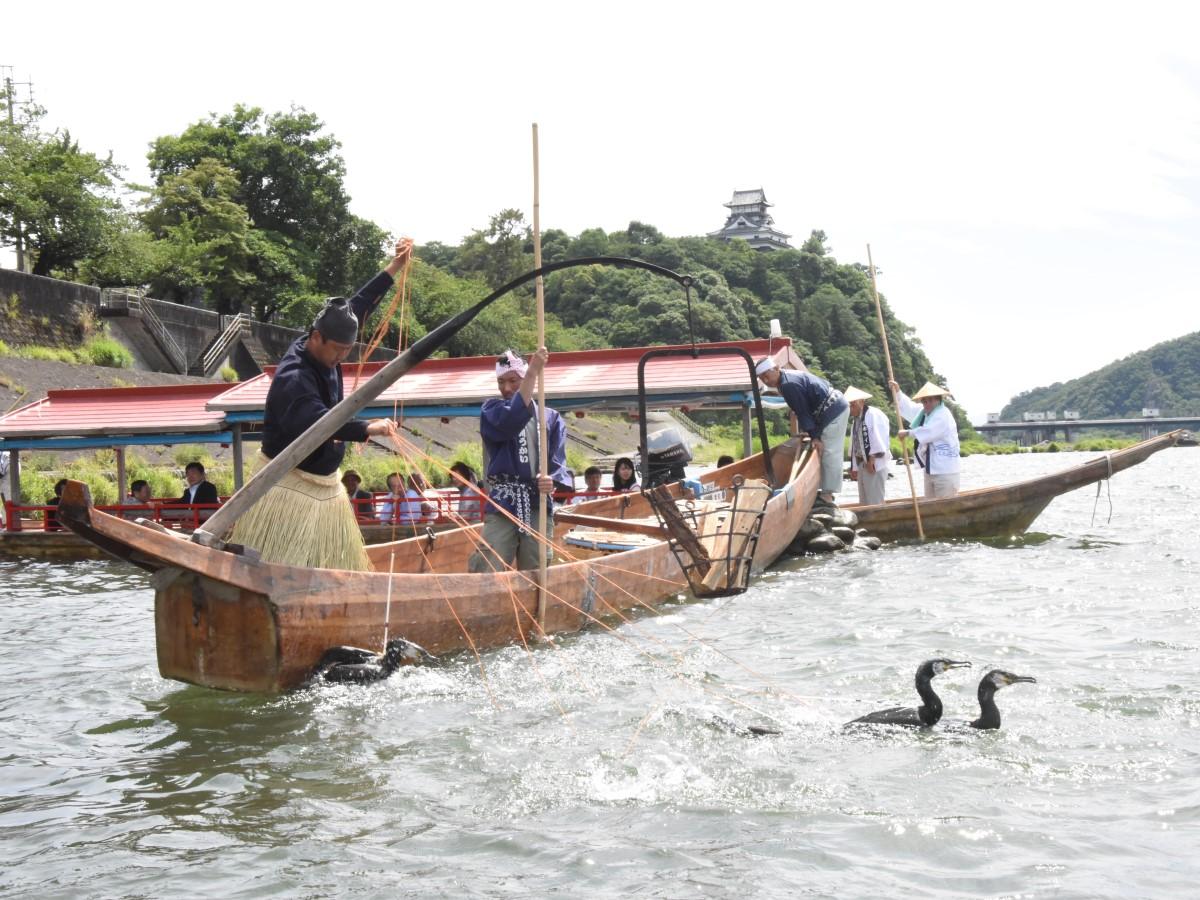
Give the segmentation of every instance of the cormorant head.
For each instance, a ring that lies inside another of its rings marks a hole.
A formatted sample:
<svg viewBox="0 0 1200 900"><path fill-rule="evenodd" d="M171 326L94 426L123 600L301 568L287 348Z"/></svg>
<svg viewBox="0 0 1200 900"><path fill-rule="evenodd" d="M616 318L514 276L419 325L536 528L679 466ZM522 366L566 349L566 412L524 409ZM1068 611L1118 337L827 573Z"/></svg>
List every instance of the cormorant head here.
<svg viewBox="0 0 1200 900"><path fill-rule="evenodd" d="M916 675L917 679L923 678L928 679L941 674L948 670L956 668L964 668L972 666L969 661L959 661L943 658L936 658L924 662L918 669Z"/></svg>
<svg viewBox="0 0 1200 900"><path fill-rule="evenodd" d="M384 656L385 666L394 667L406 663L410 664L419 662L434 661L435 657L423 648L403 638L394 638L388 642Z"/></svg>
<svg viewBox="0 0 1200 900"><path fill-rule="evenodd" d="M981 692L988 686L993 691L1003 687L1017 683L1036 683L1036 677L1017 675L1004 670L993 669L984 676L980 683Z"/></svg>

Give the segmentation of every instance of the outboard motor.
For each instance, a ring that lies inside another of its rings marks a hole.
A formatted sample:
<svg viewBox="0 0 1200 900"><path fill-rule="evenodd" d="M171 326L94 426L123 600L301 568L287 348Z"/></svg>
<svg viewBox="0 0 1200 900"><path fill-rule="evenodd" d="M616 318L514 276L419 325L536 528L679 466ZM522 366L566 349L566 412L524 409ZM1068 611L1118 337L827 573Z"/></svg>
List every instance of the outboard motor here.
<svg viewBox="0 0 1200 900"><path fill-rule="evenodd" d="M671 482L682 480L686 477L685 465L693 459L682 433L677 428L667 427L647 435L647 471L644 475L644 486L648 488Z"/></svg>

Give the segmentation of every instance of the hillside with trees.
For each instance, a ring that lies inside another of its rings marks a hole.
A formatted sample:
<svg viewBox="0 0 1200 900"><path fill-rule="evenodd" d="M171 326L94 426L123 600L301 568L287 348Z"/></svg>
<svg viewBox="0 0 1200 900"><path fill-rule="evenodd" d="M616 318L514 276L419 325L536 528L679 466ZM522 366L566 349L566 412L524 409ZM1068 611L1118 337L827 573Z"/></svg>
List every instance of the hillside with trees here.
<svg viewBox="0 0 1200 900"><path fill-rule="evenodd" d="M352 213L338 143L316 115L300 108L272 114L240 105L150 142L151 185L121 185L119 165L85 152L67 134L43 130L41 109L27 108L13 125L0 121L0 241L12 244L19 229L36 273L108 287L139 287L160 298L291 326L306 326L325 296L348 293L374 273L385 257L389 237L379 226ZM690 319L682 288L646 271L597 266L560 271L546 278L547 344L553 350L631 346L765 337L777 318L806 362L840 388L852 383L884 399L885 368L870 284L864 265L837 261L823 232L815 230L799 249L756 252L744 242L698 237L667 237L651 224L633 222L621 230L586 229L575 236L551 227L541 236L544 262L603 255L636 257L696 277ZM534 266L531 230L520 211L506 208L454 246L435 242L419 245L403 321L392 322L386 342L395 348ZM453 355L490 354L509 346L530 349L534 342L534 294L530 286L493 304L446 348ZM897 379L912 391L928 379L944 384L911 328L893 316L884 302L884 317Z"/></svg>
<svg viewBox="0 0 1200 900"><path fill-rule="evenodd" d="M1140 417L1143 408L1158 408L1163 416L1187 416L1200 414L1200 331L1149 348L1070 381L1037 388L1018 394L1004 408L1000 416L1005 420L1017 420L1027 411L1078 410L1083 418Z"/></svg>

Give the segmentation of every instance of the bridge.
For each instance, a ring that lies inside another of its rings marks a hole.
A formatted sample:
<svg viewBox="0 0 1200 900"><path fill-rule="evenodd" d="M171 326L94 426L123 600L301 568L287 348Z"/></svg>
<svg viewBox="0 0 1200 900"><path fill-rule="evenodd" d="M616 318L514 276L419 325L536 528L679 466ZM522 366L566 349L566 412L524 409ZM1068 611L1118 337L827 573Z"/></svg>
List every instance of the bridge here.
<svg viewBox="0 0 1200 900"><path fill-rule="evenodd" d="M1163 432L1181 428L1200 430L1200 416L1178 417L1142 417L1095 419L1062 419L1035 421L1005 422L991 422L975 426L975 430L992 442L1005 435L1015 438L1017 442L1026 446L1049 440L1054 440L1061 430L1065 442L1072 443L1074 433L1080 430L1098 428L1128 430L1140 430L1143 441Z"/></svg>

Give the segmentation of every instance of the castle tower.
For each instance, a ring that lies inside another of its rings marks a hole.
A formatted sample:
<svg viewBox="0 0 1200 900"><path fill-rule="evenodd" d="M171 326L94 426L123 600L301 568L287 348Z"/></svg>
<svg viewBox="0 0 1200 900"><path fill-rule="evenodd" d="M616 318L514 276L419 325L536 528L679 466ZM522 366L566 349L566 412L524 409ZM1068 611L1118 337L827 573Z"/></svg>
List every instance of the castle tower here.
<svg viewBox="0 0 1200 900"><path fill-rule="evenodd" d="M773 228L774 221L767 209L773 205L766 201L763 188L753 190L735 191L732 200L724 205L731 211L724 226L708 236L725 240L739 238L747 241L754 250L790 249L789 235Z"/></svg>

